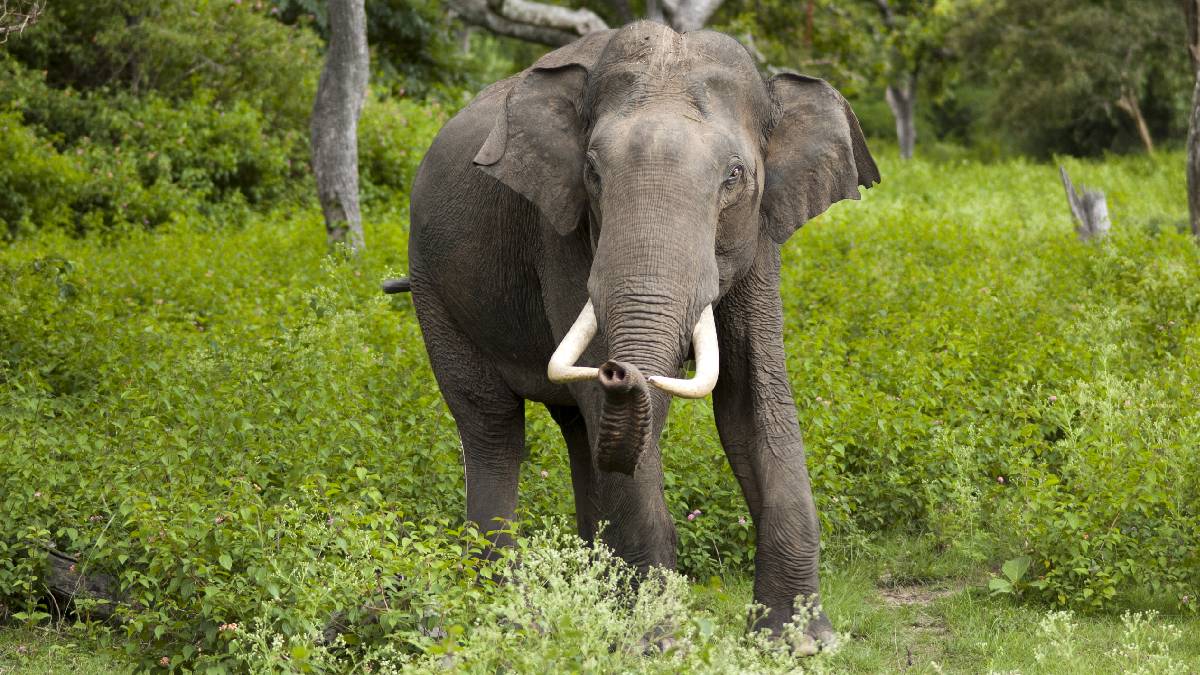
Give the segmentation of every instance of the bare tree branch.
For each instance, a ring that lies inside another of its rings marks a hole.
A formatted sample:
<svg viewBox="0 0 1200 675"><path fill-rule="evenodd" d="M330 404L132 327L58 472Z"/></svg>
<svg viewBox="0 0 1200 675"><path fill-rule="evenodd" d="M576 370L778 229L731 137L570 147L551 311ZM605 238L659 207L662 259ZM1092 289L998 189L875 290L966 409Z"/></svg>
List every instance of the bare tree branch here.
<svg viewBox="0 0 1200 675"><path fill-rule="evenodd" d="M609 28L603 19L590 10L566 8L528 0L447 0L447 4L466 22L483 27L497 34L552 46L565 45L584 35Z"/></svg>
<svg viewBox="0 0 1200 675"><path fill-rule="evenodd" d="M607 29L608 25L598 14L586 8L574 9L531 0L446 0L446 4L465 22L486 28L497 34L552 46L562 46L590 33ZM679 33L703 28L724 0L647 0L645 12L648 19L668 23ZM621 21L627 22L635 18L628 0L614 0L614 6Z"/></svg>
<svg viewBox="0 0 1200 675"><path fill-rule="evenodd" d="M9 36L15 33L19 34L38 21L45 8L45 0L15 0L11 6L9 0L0 0L0 44L6 42Z"/></svg>

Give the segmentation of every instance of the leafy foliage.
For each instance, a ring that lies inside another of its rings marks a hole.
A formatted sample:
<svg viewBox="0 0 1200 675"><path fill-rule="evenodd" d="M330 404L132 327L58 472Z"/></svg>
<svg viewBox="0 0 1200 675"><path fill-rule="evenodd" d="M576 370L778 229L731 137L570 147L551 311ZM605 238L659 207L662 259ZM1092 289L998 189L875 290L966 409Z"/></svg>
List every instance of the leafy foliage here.
<svg viewBox="0 0 1200 675"><path fill-rule="evenodd" d="M974 77L992 82L985 105L991 123L1000 125L1005 134L1013 138L1020 150L1044 156L1055 152L1085 154L1136 147L1137 136L1130 114L1118 108L1119 100L1127 96L1142 109L1153 137L1182 138L1186 130L1193 79L1186 48L1187 38L1180 3L1138 0L1080 2L1031 0L1010 0L990 6L956 36L956 46L966 57Z"/></svg>

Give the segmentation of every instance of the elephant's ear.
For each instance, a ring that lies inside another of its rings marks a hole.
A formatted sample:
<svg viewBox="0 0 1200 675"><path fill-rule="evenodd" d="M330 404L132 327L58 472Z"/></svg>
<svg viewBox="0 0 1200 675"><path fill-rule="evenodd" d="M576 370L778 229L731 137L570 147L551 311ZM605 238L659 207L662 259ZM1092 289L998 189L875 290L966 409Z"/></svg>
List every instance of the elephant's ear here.
<svg viewBox="0 0 1200 675"><path fill-rule="evenodd" d="M859 199L859 186L868 187L880 181L880 174L868 149L858 121L847 101L831 86L823 80L790 73L783 73L770 78L768 87L775 111L767 151L765 186L761 207L766 231L773 240L781 244L804 223L822 213L832 204L845 199Z"/></svg>
<svg viewBox="0 0 1200 675"><path fill-rule="evenodd" d="M583 180L585 144L583 124L579 108L588 72L593 67L614 31L608 30L590 34L541 58L529 69L520 75L512 88L489 136L473 160L484 171L531 201L559 233L566 234L575 228L583 216L587 195Z"/></svg>

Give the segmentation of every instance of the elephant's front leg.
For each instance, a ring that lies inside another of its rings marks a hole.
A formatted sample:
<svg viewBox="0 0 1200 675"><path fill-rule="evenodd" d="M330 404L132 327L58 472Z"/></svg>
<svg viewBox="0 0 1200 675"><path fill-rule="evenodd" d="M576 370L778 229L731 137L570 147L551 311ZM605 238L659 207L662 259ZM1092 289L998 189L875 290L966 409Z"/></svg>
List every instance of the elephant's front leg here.
<svg viewBox="0 0 1200 675"><path fill-rule="evenodd" d="M720 378L714 394L714 407L720 438L746 498L757 530L754 599L769 611L755 621L755 628L768 628L776 635L800 608L793 604L798 595L816 600L818 592L819 522L814 504L801 435L787 373L782 335L783 319L779 287L779 246L764 240L752 269L729 290L716 309L720 351ZM821 642L835 638L829 619L822 613L808 622L807 633Z"/></svg>

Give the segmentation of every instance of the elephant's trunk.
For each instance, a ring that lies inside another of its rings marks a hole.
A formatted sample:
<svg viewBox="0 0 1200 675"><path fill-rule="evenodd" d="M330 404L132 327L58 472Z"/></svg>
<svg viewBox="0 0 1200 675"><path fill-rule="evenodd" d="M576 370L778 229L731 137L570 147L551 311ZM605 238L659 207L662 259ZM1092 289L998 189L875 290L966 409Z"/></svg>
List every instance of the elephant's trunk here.
<svg viewBox="0 0 1200 675"><path fill-rule="evenodd" d="M547 370L548 378L557 384L595 379L605 391L605 401L598 432L597 461L600 469L632 475L642 453L651 442L652 402L646 380L639 368L630 361L610 360L598 368L574 366L575 362L586 349L597 331L597 323L592 304L589 300L550 359ZM717 381L719 356L712 308L710 304L704 308L692 332L692 345L697 365L696 374L691 378L683 379L659 375L651 376L648 381L662 391L672 395L689 398L702 398L712 391ZM637 360L671 362L671 356L653 360L648 341L640 341ZM660 372L673 372L666 368L660 368Z"/></svg>
<svg viewBox="0 0 1200 675"><path fill-rule="evenodd" d="M614 361L608 361L599 368L598 381L605 391L605 399L597 437L597 464L599 469L632 475L642 453L650 443L650 437L652 405L645 378L637 367L631 364Z"/></svg>

